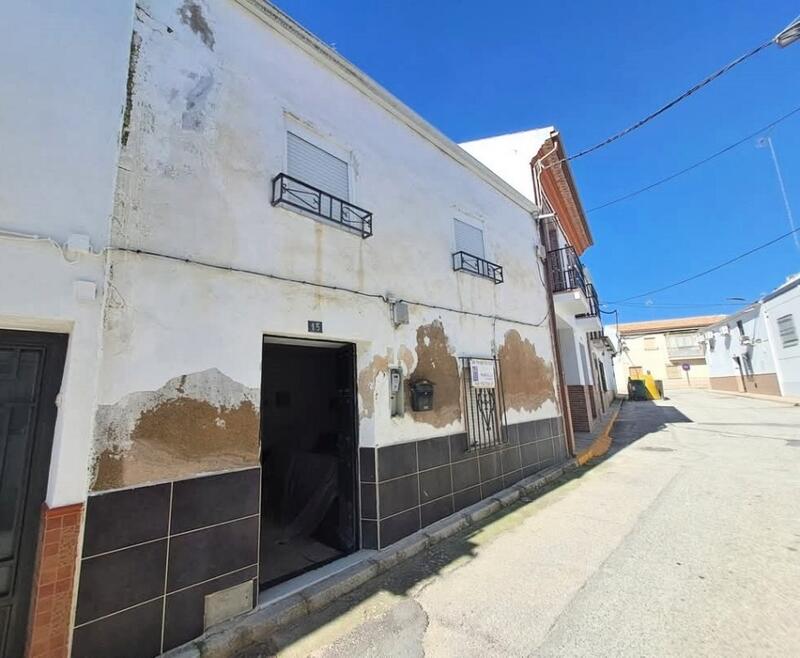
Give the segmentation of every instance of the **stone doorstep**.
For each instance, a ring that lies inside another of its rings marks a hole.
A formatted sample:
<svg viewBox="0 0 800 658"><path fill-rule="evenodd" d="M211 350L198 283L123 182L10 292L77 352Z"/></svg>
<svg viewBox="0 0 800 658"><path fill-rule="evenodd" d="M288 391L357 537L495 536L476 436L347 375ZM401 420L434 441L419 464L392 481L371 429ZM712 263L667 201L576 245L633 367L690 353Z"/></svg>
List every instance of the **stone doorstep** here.
<svg viewBox="0 0 800 658"><path fill-rule="evenodd" d="M572 459L558 466L551 467L522 480L490 497L428 526L376 553L297 592L274 601L261 603L251 611L218 625L202 636L163 654L172 658L223 658L256 644L265 642L280 628L290 624L326 606L345 594L437 543L515 503L522 496L533 494L568 471L578 467L577 459Z"/></svg>

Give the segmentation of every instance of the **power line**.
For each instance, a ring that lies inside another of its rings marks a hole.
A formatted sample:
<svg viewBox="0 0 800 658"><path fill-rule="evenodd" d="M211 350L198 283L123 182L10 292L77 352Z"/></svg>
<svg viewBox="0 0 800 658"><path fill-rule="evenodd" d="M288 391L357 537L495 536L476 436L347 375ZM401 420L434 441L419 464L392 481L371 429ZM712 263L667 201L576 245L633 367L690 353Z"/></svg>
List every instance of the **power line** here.
<svg viewBox="0 0 800 658"><path fill-rule="evenodd" d="M772 38L729 63L705 78L686 91L637 122L625 129L590 147L586 148L574 155L563 158L547 166L548 168L557 164L578 159L612 143L636 130L673 107L732 69L755 55L773 43Z"/></svg>
<svg viewBox="0 0 800 658"><path fill-rule="evenodd" d="M800 106L788 113L748 135L711 155L659 180L646 186L589 209L586 211L589 213L594 212L626 200L659 186L711 161L733 149L765 132L787 119L800 112Z"/></svg>
<svg viewBox="0 0 800 658"><path fill-rule="evenodd" d="M610 304L618 304L667 290L694 280L718 270L782 240L800 231L800 227L783 234L771 240L713 267L691 276L663 287L648 291L616 301L608 302Z"/></svg>
<svg viewBox="0 0 800 658"><path fill-rule="evenodd" d="M616 306L623 306L633 308L640 308L644 309L649 308L683 308L726 307L747 305L750 302L707 303L690 303L686 304L670 303L663 303L665 304L655 303L649 304L645 302L641 303L631 302L616 302Z"/></svg>

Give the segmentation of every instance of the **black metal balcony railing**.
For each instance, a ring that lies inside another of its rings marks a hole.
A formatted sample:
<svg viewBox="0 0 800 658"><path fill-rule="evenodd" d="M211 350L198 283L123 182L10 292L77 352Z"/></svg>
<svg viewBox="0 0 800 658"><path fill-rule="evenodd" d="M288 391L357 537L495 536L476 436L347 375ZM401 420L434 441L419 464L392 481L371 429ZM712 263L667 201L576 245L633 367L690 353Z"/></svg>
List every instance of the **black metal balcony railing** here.
<svg viewBox="0 0 800 658"><path fill-rule="evenodd" d="M347 229L359 233L363 239L372 236L372 213L290 176L282 173L274 177L272 181L272 205L286 205L315 215L340 225Z"/></svg>
<svg viewBox="0 0 800 658"><path fill-rule="evenodd" d="M503 269L501 266L463 251L458 251L453 254L453 267L454 271L465 271L491 280L496 284L504 282L503 273Z"/></svg>
<svg viewBox="0 0 800 658"><path fill-rule="evenodd" d="M586 282L583 267L573 247L564 247L548 252L548 259L552 292L554 293L580 289L586 293Z"/></svg>
<svg viewBox="0 0 800 658"><path fill-rule="evenodd" d="M597 317L599 314L599 301L596 290L593 284L589 283L586 285L585 292L589 305L589 310L587 313L581 314L575 317L584 318Z"/></svg>

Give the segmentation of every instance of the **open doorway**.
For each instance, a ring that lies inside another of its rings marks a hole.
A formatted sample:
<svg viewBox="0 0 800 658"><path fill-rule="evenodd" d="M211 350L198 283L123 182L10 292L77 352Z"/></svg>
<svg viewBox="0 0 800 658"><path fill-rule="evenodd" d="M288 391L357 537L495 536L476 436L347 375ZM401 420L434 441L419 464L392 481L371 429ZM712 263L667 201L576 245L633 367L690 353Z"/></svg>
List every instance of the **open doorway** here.
<svg viewBox="0 0 800 658"><path fill-rule="evenodd" d="M262 360L261 423L263 477L262 486L260 558L260 584L262 588L271 586L357 550L357 436L355 390L355 345L324 341L298 340L264 337Z"/></svg>

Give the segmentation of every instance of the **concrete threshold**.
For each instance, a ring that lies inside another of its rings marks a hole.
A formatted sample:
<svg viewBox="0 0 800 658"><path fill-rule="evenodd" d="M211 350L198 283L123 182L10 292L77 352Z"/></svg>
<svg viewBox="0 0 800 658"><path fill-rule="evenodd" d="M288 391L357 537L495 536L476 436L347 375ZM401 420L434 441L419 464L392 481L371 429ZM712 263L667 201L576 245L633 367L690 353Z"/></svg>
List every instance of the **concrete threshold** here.
<svg viewBox="0 0 800 658"><path fill-rule="evenodd" d="M616 398L597 424L594 430L590 433L580 433L583 435L576 435L576 444L577 451L576 460L579 465L583 465L592 459L601 456L609 450L612 441L611 430L621 408L622 399Z"/></svg>
<svg viewBox="0 0 800 658"><path fill-rule="evenodd" d="M533 494L579 465L575 458L557 466L552 467L521 481L499 493L426 527L380 551L361 551L271 590L265 591L254 609L211 628L202 636L164 654L173 658L223 658L268 640L276 631L333 602L338 598L422 551L485 519L498 511L515 503L522 497Z"/></svg>

